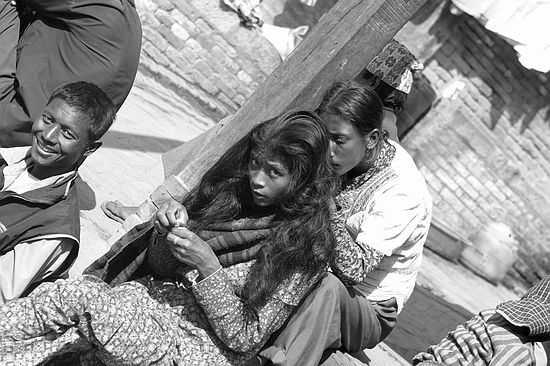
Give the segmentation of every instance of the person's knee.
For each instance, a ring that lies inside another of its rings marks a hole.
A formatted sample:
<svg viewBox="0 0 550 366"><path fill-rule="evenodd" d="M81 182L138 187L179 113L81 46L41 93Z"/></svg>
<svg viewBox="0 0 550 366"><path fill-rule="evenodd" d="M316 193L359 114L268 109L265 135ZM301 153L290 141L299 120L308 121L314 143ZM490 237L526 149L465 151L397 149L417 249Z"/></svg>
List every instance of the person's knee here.
<svg viewBox="0 0 550 366"><path fill-rule="evenodd" d="M347 289L341 281L333 274L329 273L321 282L318 288L313 291L310 296L315 297L318 301L322 301L325 306L331 306L340 308L340 300L341 296L349 295Z"/></svg>
<svg viewBox="0 0 550 366"><path fill-rule="evenodd" d="M344 293L340 293L341 329L341 333L342 347L348 352L352 353L361 351L366 348L372 348L380 342L382 337L382 327L372 304L368 299L354 291L353 288L346 288Z"/></svg>

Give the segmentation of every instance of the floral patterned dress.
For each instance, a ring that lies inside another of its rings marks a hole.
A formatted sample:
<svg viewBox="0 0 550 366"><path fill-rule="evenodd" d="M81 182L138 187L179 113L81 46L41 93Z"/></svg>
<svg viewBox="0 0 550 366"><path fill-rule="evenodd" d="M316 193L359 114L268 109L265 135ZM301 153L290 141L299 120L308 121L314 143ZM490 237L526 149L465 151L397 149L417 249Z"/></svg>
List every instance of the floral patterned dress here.
<svg viewBox="0 0 550 366"><path fill-rule="evenodd" d="M281 327L301 299L320 276L307 281L299 274L292 275L280 286L261 309L253 311L246 307L238 295L253 262L247 262L224 268L197 283L193 281L196 270L186 274L186 286L181 282L155 280L149 277L111 287L94 276L84 276L40 285L30 296L0 306L0 365L36 365L72 352L78 353L80 364L87 365L240 365L258 352L272 333Z"/></svg>

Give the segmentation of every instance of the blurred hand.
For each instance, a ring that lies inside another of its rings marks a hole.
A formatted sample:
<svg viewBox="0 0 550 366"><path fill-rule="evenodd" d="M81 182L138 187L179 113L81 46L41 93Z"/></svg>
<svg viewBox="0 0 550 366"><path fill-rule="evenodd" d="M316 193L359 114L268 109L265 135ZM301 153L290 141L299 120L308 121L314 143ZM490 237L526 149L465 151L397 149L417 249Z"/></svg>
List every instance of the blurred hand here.
<svg viewBox="0 0 550 366"><path fill-rule="evenodd" d="M200 274L200 278L205 278L221 267L218 259L210 246L197 235L185 227L173 227L167 235L167 242L173 255L181 262L196 268Z"/></svg>
<svg viewBox="0 0 550 366"><path fill-rule="evenodd" d="M162 234L166 234L173 227L183 226L187 225L188 220L188 216L187 212L185 208L182 204L177 201L170 199L170 200L163 202L161 206L158 210L155 218L154 225L157 231Z"/></svg>

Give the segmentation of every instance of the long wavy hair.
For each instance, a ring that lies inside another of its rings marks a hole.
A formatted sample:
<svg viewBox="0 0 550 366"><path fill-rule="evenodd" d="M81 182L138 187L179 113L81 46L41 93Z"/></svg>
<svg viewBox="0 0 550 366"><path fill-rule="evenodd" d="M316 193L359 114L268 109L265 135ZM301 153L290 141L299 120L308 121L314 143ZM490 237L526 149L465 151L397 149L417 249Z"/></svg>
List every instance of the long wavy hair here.
<svg viewBox="0 0 550 366"><path fill-rule="evenodd" d="M231 220L248 216L247 212L253 204L248 175L248 166L252 149L259 148L266 158L279 160L290 173L290 181L277 203L269 209L274 215L273 230L258 254L255 262L250 271L241 295L247 305L253 308L261 307L282 281L290 275L297 272L311 278L325 269L332 259L335 245L329 226L329 202L337 187L337 178L331 167L328 155L329 141L327 128L315 113L304 111L293 111L258 125L224 154L205 174L198 185L188 196L184 204L196 225L193 229L205 228L212 223Z"/></svg>
<svg viewBox="0 0 550 366"><path fill-rule="evenodd" d="M396 115L402 112L403 109L408 97L408 94L393 87L388 84L375 75L369 72L370 71L365 71L363 77L368 84L376 91L382 102L384 106L393 110Z"/></svg>

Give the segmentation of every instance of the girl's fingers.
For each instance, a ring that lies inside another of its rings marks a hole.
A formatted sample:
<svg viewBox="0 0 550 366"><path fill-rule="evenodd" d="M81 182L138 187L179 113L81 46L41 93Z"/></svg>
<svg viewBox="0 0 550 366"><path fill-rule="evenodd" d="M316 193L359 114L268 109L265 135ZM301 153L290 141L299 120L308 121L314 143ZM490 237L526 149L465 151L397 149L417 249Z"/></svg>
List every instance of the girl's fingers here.
<svg viewBox="0 0 550 366"><path fill-rule="evenodd" d="M177 226L178 227L172 227L170 230L171 233L182 238L184 238L190 240L194 239L196 236L196 234L192 232L192 231L185 227L181 227Z"/></svg>
<svg viewBox="0 0 550 366"><path fill-rule="evenodd" d="M174 207L169 207L167 210L165 215L167 220L169 224L169 226L176 226L177 224L177 215L178 209Z"/></svg>
<svg viewBox="0 0 550 366"><path fill-rule="evenodd" d="M167 235L166 239L169 243L176 244L179 237L170 232Z"/></svg>
<svg viewBox="0 0 550 366"><path fill-rule="evenodd" d="M167 235L167 240L177 245L178 246L188 246L190 241L188 237L184 234L182 235L171 232L170 231Z"/></svg>
<svg viewBox="0 0 550 366"><path fill-rule="evenodd" d="M187 210L183 207L176 213L176 224L173 226L186 226L189 218L188 217Z"/></svg>
<svg viewBox="0 0 550 366"><path fill-rule="evenodd" d="M167 228L170 226L170 222L168 220L166 216L166 208L164 205L157 211L156 218L156 219L160 224L166 228Z"/></svg>
<svg viewBox="0 0 550 366"><path fill-rule="evenodd" d="M168 233L168 228L167 228L161 224L160 223L158 220L155 220L154 223L155 230L160 234L164 235Z"/></svg>

